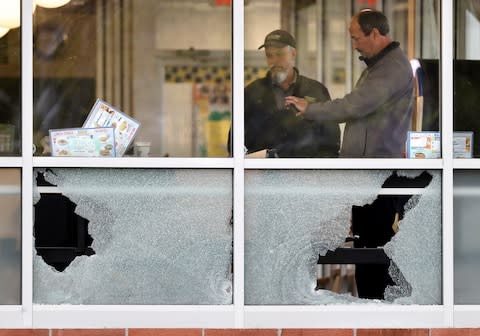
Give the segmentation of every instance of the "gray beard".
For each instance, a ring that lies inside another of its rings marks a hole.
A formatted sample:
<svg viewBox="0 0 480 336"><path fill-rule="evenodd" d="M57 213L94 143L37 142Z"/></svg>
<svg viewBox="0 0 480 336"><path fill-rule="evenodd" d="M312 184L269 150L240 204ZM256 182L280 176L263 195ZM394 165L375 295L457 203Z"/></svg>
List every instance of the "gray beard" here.
<svg viewBox="0 0 480 336"><path fill-rule="evenodd" d="M283 83L286 79L288 75L289 74L285 71L279 71L274 73L273 72L272 77L273 81L277 84L279 84Z"/></svg>

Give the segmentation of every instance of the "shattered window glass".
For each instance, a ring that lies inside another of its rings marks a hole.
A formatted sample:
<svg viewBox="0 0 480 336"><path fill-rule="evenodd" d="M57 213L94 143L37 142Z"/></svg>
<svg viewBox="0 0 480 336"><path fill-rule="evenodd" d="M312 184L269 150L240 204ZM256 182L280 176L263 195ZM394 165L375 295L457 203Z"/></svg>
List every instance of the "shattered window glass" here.
<svg viewBox="0 0 480 336"><path fill-rule="evenodd" d="M0 305L17 305L21 304L21 181L21 171L18 169L1 168L0 171L0 211L1 215L0 230Z"/></svg>
<svg viewBox="0 0 480 336"><path fill-rule="evenodd" d="M249 305L286 305L341 304L352 303L441 304L441 174L437 171L390 171L382 170L348 171L316 171L248 170L245 175L245 302ZM327 287L319 281L329 277L331 282L337 281L344 285ZM404 192L403 188L410 188L410 192ZM333 272L339 264L339 272Z"/></svg>
<svg viewBox="0 0 480 336"><path fill-rule="evenodd" d="M478 280L480 276L480 245L478 240L480 236L480 227L478 224L478 218L480 218L480 209L479 205L480 197L480 175L478 171L458 170L454 172L454 187L453 189L454 201L454 298L455 304L480 304L480 294L478 290Z"/></svg>
<svg viewBox="0 0 480 336"><path fill-rule="evenodd" d="M34 303L47 304L232 304L232 174L230 170L204 169L67 169L38 169L35 176L42 175L46 182L58 186L57 196L68 198L68 202L59 198L53 199L59 211L65 212L64 225L82 224L74 229L59 228L57 234L66 238L56 240L46 239L37 226L42 227L40 221L48 221L47 215L37 209L41 201L49 195L42 186L36 187L34 192L35 214L35 231L42 242L35 242L36 250L34 257ZM63 260L60 266L55 259L64 258L66 253L67 261ZM56 223L61 215L50 219ZM47 246L53 242L58 246Z"/></svg>

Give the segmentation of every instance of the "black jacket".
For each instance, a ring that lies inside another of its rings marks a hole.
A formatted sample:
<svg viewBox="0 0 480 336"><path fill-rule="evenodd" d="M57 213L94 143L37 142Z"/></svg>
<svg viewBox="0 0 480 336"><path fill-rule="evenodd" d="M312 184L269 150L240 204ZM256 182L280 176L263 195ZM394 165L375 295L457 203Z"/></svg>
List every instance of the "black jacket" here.
<svg viewBox="0 0 480 336"><path fill-rule="evenodd" d="M248 85L245 89L245 145L250 152L266 149L275 149L279 157L338 157L340 142L340 133L338 123L334 122L316 123L295 116L296 111L286 108L277 110L272 81L269 75L266 77L259 79ZM320 102L330 100L327 88L319 82L297 74L296 84L294 84L293 95L299 97Z"/></svg>

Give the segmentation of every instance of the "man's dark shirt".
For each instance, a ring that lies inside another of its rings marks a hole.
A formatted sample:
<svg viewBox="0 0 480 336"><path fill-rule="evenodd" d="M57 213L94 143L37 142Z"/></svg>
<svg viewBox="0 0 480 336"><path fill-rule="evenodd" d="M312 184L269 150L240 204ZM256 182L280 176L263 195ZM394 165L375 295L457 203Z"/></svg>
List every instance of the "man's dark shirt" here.
<svg viewBox="0 0 480 336"><path fill-rule="evenodd" d="M337 157L340 143L340 132L337 122L316 123L296 117L296 109L279 106L274 91L280 89L273 84L270 73L265 77L257 80L245 87L245 145L249 153L265 149L274 149L279 157ZM304 98L310 102L315 101L321 102L331 100L328 91L321 83L298 74L297 69L296 79L290 88L286 90L286 94Z"/></svg>

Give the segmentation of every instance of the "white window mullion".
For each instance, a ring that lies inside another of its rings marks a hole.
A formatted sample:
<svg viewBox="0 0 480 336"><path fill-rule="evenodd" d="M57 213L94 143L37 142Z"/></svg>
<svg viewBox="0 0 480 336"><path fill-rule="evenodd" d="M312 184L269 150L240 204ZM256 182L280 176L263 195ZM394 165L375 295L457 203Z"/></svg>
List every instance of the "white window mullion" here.
<svg viewBox="0 0 480 336"><path fill-rule="evenodd" d="M33 153L32 149L33 139L33 33L33 0L22 0L21 15L21 88L22 126L22 158L23 162L22 167L22 307L23 323L25 327L32 327L33 283L32 261L33 241L33 196L32 192L33 178L33 173L32 169L33 163L32 157Z"/></svg>
<svg viewBox="0 0 480 336"><path fill-rule="evenodd" d="M38 156L33 158L33 166L42 168L49 167L67 167L98 168L165 168L169 169L178 168L217 168L222 169L226 168L230 169L233 168L233 159L229 158L201 158L165 157L150 157L146 158L134 157L111 158L101 157L42 157Z"/></svg>
<svg viewBox="0 0 480 336"><path fill-rule="evenodd" d="M427 159L423 160L415 159L349 159L327 158L323 159L301 158L288 158L266 159L256 159L250 158L245 160L245 167L248 169L351 169L355 170L368 169L442 169L444 162L440 159Z"/></svg>
<svg viewBox="0 0 480 336"><path fill-rule="evenodd" d="M244 326L244 125L244 116L243 112L244 108L244 0L236 0L232 2L233 39L232 62L233 104L232 108L233 124L233 149L234 159L233 182L233 208L234 256L233 260L234 268L233 288L234 288L235 327L240 328Z"/></svg>
<svg viewBox="0 0 480 336"><path fill-rule="evenodd" d="M445 315L444 318L445 327L449 327L453 326L454 320L453 316L454 294L454 268L453 262L454 258L453 239L453 132L453 18L454 8L452 0L442 0L441 3L441 104L441 118L443 170L442 201L443 219L443 302Z"/></svg>

